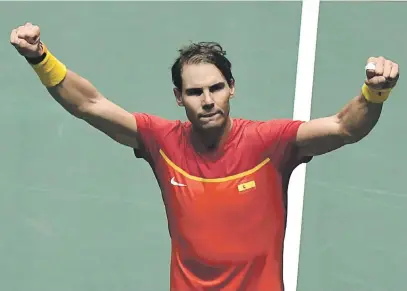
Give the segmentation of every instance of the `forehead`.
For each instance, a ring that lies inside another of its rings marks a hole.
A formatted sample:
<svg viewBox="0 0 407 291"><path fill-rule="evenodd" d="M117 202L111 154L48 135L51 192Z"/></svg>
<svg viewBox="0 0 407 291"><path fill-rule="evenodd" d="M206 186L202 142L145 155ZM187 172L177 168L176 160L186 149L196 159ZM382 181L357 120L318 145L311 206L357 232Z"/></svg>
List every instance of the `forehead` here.
<svg viewBox="0 0 407 291"><path fill-rule="evenodd" d="M205 63L198 64L188 64L184 65L182 72L182 76L183 84L184 88L200 88L210 86L217 83L226 81L220 70L214 65Z"/></svg>

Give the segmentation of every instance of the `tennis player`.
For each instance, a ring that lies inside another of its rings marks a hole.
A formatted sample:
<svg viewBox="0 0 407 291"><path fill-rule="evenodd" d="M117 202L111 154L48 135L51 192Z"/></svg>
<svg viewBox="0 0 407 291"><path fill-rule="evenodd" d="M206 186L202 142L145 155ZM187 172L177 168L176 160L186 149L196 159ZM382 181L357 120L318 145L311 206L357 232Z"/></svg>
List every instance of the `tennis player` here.
<svg viewBox="0 0 407 291"><path fill-rule="evenodd" d="M235 94L235 80L232 74L231 65L220 45L216 43L196 43L182 49L172 68L175 98L177 105L184 107L188 121L170 120L147 113L131 113L108 100L87 80L69 69L57 59L40 39L40 27L27 23L11 31L10 42L27 61L54 99L71 114L91 125L119 143L130 147L138 158L146 160L150 165L160 186L166 210L172 247L170 270L170 291L204 291L208 290L237 291L283 291L282 268L283 241L285 232L286 202L287 188L290 175L299 164L308 162L312 157L324 154L361 140L372 130L379 118L383 104L387 100L399 77L398 64L382 57L372 57L367 60L366 75L359 95L350 100L337 114L307 122L287 119L271 119L267 121L256 121L230 117L230 100Z"/></svg>

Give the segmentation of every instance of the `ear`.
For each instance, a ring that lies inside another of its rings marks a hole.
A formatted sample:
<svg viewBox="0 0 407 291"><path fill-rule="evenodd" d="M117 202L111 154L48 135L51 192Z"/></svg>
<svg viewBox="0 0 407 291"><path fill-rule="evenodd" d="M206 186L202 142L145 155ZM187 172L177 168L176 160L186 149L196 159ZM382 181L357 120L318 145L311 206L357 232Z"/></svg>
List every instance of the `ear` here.
<svg viewBox="0 0 407 291"><path fill-rule="evenodd" d="M183 107L182 95L181 91L177 88L174 88L173 90L175 98L176 98L177 105L181 107Z"/></svg>
<svg viewBox="0 0 407 291"><path fill-rule="evenodd" d="M229 86L230 90L230 99L234 97L235 91L235 82L233 79L231 82L231 85Z"/></svg>

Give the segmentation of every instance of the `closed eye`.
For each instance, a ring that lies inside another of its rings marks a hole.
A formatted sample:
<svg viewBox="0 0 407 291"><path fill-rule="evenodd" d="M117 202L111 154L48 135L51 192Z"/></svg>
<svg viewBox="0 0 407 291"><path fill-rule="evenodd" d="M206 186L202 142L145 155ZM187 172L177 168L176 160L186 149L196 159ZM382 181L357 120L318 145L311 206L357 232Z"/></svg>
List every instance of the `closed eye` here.
<svg viewBox="0 0 407 291"><path fill-rule="evenodd" d="M186 89L186 95L191 96L198 96L202 94L203 90L200 88L189 88L191 89Z"/></svg>
<svg viewBox="0 0 407 291"><path fill-rule="evenodd" d="M212 92L221 90L225 88L225 84L224 82L220 82L216 84L215 84L210 87L210 91Z"/></svg>
<svg viewBox="0 0 407 291"><path fill-rule="evenodd" d="M185 90L186 95L189 96L199 96L203 93L203 89L201 88L189 88ZM219 91L225 88L225 83L223 82L219 82L209 87L210 92L212 93L218 91Z"/></svg>

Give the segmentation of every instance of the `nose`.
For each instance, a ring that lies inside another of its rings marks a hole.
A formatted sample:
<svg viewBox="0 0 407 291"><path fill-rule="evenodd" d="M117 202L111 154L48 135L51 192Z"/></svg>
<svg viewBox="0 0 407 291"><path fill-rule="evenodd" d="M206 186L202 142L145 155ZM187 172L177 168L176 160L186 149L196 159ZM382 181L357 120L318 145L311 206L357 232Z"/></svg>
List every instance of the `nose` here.
<svg viewBox="0 0 407 291"><path fill-rule="evenodd" d="M211 92L208 90L204 90L203 93L203 101L202 99L203 106L205 109L209 109L213 107L214 105L214 103Z"/></svg>

